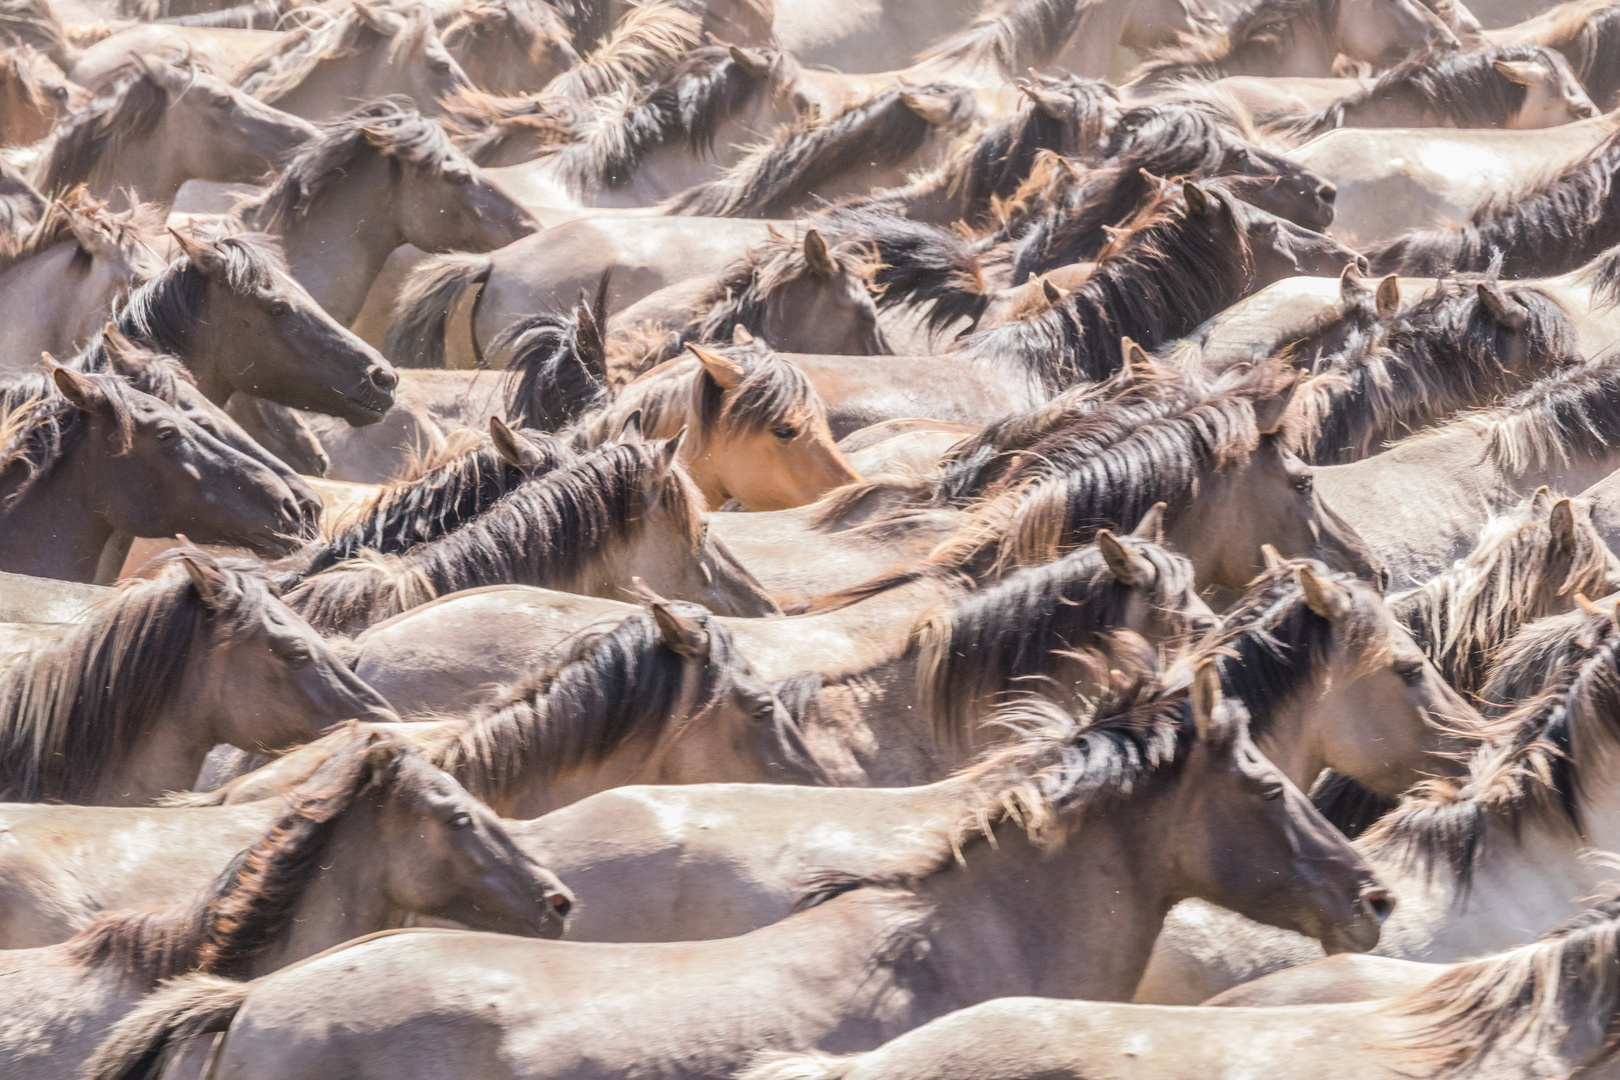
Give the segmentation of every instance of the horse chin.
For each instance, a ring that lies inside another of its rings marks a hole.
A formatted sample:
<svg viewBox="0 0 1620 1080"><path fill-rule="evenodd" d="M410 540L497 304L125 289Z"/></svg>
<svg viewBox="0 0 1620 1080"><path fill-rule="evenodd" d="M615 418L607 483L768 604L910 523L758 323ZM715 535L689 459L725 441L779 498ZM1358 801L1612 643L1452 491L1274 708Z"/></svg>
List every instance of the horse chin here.
<svg viewBox="0 0 1620 1080"><path fill-rule="evenodd" d="M391 399L379 407L360 397L348 395L343 398L343 411L340 417L353 427L362 427L380 423L393 403Z"/></svg>
<svg viewBox="0 0 1620 1080"><path fill-rule="evenodd" d="M1365 953L1376 947L1381 937L1381 925L1369 916L1358 914L1350 924L1332 924L1317 936L1328 956L1343 953Z"/></svg>

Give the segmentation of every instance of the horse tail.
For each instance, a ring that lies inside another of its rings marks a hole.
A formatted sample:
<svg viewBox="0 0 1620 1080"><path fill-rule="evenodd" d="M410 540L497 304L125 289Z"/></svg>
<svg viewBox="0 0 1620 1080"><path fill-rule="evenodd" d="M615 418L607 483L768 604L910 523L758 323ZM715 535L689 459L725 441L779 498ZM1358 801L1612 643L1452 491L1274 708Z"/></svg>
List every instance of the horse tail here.
<svg viewBox="0 0 1620 1080"><path fill-rule="evenodd" d="M225 1031L242 1007L252 984L203 975L189 975L170 980L150 995L113 1027L81 1071L82 1080L156 1080L165 1066L169 1049L200 1035Z"/></svg>
<svg viewBox="0 0 1620 1080"><path fill-rule="evenodd" d="M818 1052L798 1053L769 1052L758 1055L750 1066L738 1074L736 1080L841 1080L865 1054L835 1055Z"/></svg>
<svg viewBox="0 0 1620 1080"><path fill-rule="evenodd" d="M397 301L382 352L398 367L443 368L446 362L445 343L446 325L451 311L468 288L487 282L494 266L490 255L458 253L428 259L410 273Z"/></svg>

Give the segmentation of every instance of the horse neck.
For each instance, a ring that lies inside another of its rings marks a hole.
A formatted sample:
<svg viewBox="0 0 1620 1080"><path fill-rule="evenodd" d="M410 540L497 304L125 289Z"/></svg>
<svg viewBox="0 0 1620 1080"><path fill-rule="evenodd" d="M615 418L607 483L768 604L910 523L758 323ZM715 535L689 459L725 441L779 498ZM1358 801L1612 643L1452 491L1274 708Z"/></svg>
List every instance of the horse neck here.
<svg viewBox="0 0 1620 1080"><path fill-rule="evenodd" d="M1103 0L1096 2L1078 2L1080 10L1072 32L1055 57L1041 65L1062 68L1082 78L1108 78L1135 0Z"/></svg>
<svg viewBox="0 0 1620 1080"><path fill-rule="evenodd" d="M1264 755L1278 767L1296 787L1307 792L1324 769L1329 767L1321 733L1316 727L1311 704L1319 698L1323 687L1321 680L1313 678L1307 686L1284 701L1273 704L1263 729L1254 733L1254 741Z"/></svg>
<svg viewBox="0 0 1620 1080"><path fill-rule="evenodd" d="M1454 127L1459 126L1449 117L1437 114L1422 104L1414 91L1407 87L1398 87L1379 97L1345 103L1342 107L1342 120L1339 126L1348 128L1393 127Z"/></svg>
<svg viewBox="0 0 1620 1080"><path fill-rule="evenodd" d="M68 449L48 474L38 479L18 501L6 504L15 482L0 482L0 503L6 528L0 530L0 566L11 573L89 583L95 582L98 562L106 543L115 531L113 525L94 508L96 503L93 455L99 450L82 444Z"/></svg>
<svg viewBox="0 0 1620 1080"><path fill-rule="evenodd" d="M140 137L127 140L103 156L91 173L88 186L96 195L109 200L108 207L115 212L130 209L129 192L138 192L141 202L170 207L187 177L179 166L179 160L172 147L163 145L172 137L163 121L150 132Z"/></svg>
<svg viewBox="0 0 1620 1080"><path fill-rule="evenodd" d="M370 155L364 168L356 169L343 178L332 182L305 214L286 223L281 234L288 266L294 277L334 319L346 326L354 321L390 252L406 242L397 219L397 191L387 164L380 155Z"/></svg>
<svg viewBox="0 0 1620 1080"><path fill-rule="evenodd" d="M144 806L165 792L191 790L208 754L216 742L210 725L199 724L197 704L188 692L188 679L173 700L166 702L158 714L145 720L142 735L127 752L108 764L95 784L80 801L87 805L122 806Z"/></svg>
<svg viewBox="0 0 1620 1080"><path fill-rule="evenodd" d="M959 746L951 746L936 735L938 719L920 706L917 678L918 650L909 646L904 653L880 659L863 667L828 679L823 685L815 709L801 721L804 738L818 758L836 772L856 776L861 786L898 787L929 783L967 762L974 748L967 739Z"/></svg>

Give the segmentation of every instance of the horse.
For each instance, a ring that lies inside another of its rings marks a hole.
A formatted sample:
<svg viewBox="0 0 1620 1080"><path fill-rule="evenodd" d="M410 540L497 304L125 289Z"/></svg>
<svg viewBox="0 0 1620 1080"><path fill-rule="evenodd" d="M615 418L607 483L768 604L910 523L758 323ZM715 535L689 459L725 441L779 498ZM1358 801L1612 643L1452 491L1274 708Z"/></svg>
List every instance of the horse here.
<svg viewBox="0 0 1620 1080"><path fill-rule="evenodd" d="M434 118L445 114L442 98L472 83L438 36L431 13L423 6L399 9L362 3L347 8L319 28L301 27L269 47L238 74L233 86L262 103L310 121L328 120L349 109L351 103L402 95L412 100L420 112Z"/></svg>
<svg viewBox="0 0 1620 1080"><path fill-rule="evenodd" d="M580 59L573 45L572 34L558 10L544 0L483 0L479 3L463 6L440 34L445 50L458 62L474 86L490 94L512 95L539 90L559 74L577 65Z"/></svg>
<svg viewBox="0 0 1620 1080"><path fill-rule="evenodd" d="M0 137L7 146L27 146L47 137L59 121L88 104L91 98L88 92L67 80L59 69L33 47L24 45L0 51L0 133Z"/></svg>
<svg viewBox="0 0 1620 1080"><path fill-rule="evenodd" d="M776 612L774 603L706 528L701 497L676 461L680 439L625 443L605 447L520 489L456 531L395 556L364 556L309 578L288 595L289 604L327 632L352 632L447 593L484 585L508 583L562 586L591 595L615 595L637 575L652 587L681 598L695 597L725 614L762 615Z"/></svg>
<svg viewBox="0 0 1620 1080"><path fill-rule="evenodd" d="M59 194L81 183L118 210L131 206L131 197L166 207L172 204L183 183L191 178L233 183L256 180L314 133L309 123L255 100L185 60L138 59L109 82L98 99L59 125L29 173L30 181L48 194Z"/></svg>
<svg viewBox="0 0 1620 1080"><path fill-rule="evenodd" d="M245 200L234 213L243 228L279 236L293 274L340 324L352 325L391 251L407 242L426 252L482 252L504 247L536 230L535 220L493 185L488 177L451 145L442 128L401 99L368 102L325 120L275 179Z"/></svg>
<svg viewBox="0 0 1620 1080"><path fill-rule="evenodd" d="M1484 38L1493 46L1533 44L1557 50L1564 56L1594 101L1605 111L1620 105L1615 95L1620 88L1606 60L1612 53L1620 28L1620 16L1609 0L1569 0L1517 24L1485 31Z"/></svg>
<svg viewBox="0 0 1620 1080"><path fill-rule="evenodd" d="M173 555L155 579L130 579L49 644L8 665L0 695L6 718L0 761L0 789L9 801L61 800L94 805L141 805L164 791L188 787L211 746L224 741L253 752L280 750L313 738L345 718L395 719L384 701L342 664L330 648L267 589L264 579L241 563L217 561L193 548Z"/></svg>
<svg viewBox="0 0 1620 1080"><path fill-rule="evenodd" d="M1620 925L1612 902L1534 945L1413 975L1378 966L1369 997L1351 997L1351 1003L1315 1004L1296 982L1275 987L1282 1001L1262 999L1247 1007L1165 1008L1010 997L959 1011L860 1055L766 1054L740 1076L748 1080L904 1080L948 1074L978 1080L1043 1077L1100 1080L1227 1080L1256 1075L1305 1080L1428 1080L1465 1074L1482 1078L1613 1074L1614 1052L1606 1036L1620 1017L1620 989L1609 961L1620 944Z"/></svg>
<svg viewBox="0 0 1620 1080"><path fill-rule="evenodd" d="M247 1080L262 1066L282 1080L312 1076L342 1056L407 1077L417 1076L428 1007L445 1024L463 1022L441 990L508 970L523 992L505 999L495 1035L502 1045L520 1034L540 1051L525 1058L524 1069L579 1069L586 1053L613 1071L653 1065L684 1077L728 1077L760 1049L865 1049L956 1008L1017 991L1117 1001L1130 993L1166 903L1180 892L1204 893L1278 923L1307 927L1337 950L1368 948L1392 901L1345 845L1248 741L1241 709L1221 703L1214 678L1205 673L1190 696L1167 696L1139 678L1118 691L1083 725L1054 707L1033 702L1006 714L1028 732L1024 739L981 764L980 786L940 823L930 849L876 882L829 873L809 889L798 915L742 938L690 944L557 946L461 933L427 932L374 941L248 984L193 980L172 985L129 1018L85 1076L131 1075L134 1062L152 1060L176 1035L227 1027L218 1066ZM377 1018L374 963L395 971L387 1025L338 1036L328 1022L350 1014L349 995L362 995ZM577 1001L588 1001L595 1017L623 1015L612 1045L575 1043L544 1025L568 1022ZM1181 874L1109 871L1117 858L1136 866L1144 845L1178 855L1152 865L1185 867ZM435 1068L482 1069L457 1045L434 1036ZM290 1004L321 996L321 1021L299 1023L283 1010L281 993ZM656 1042L634 1022L654 999L662 1004ZM1046 961L1034 965L1015 944L1038 925L1030 944ZM254 1024L273 1018L275 1039L261 1044ZM743 1012L723 1003L740 993L751 1003ZM1313 877L1285 871L1310 858ZM547 961L566 949L566 975ZM407 974L431 963L434 978ZM621 977L627 962L639 973L633 981ZM712 1025L716 1015L726 1016L725 1035Z"/></svg>
<svg viewBox="0 0 1620 1080"><path fill-rule="evenodd" d="M497 818L455 782L396 739L362 730L348 732L349 744L275 810L268 828L252 839L209 885L169 908L102 915L64 943L0 954L14 997L8 1002L4 1056L10 1075L40 1079L73 1077L111 1025L164 980L188 972L247 977L278 970L350 939L388 929L406 915L452 916L490 931L537 937L557 937L573 899L557 879L517 849ZM25 1028L33 1037L15 1038Z"/></svg>

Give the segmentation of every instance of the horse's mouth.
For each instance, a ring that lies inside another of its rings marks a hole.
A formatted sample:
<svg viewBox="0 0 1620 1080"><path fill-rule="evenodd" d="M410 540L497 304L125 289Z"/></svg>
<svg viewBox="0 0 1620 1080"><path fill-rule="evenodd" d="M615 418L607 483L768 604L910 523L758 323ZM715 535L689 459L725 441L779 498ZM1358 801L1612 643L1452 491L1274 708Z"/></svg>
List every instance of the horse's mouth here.
<svg viewBox="0 0 1620 1080"><path fill-rule="evenodd" d="M378 395L370 395L369 399L351 395L344 397L345 409L344 419L353 427L366 426L378 423L382 420L393 403L391 398L386 400L381 406L372 403Z"/></svg>

